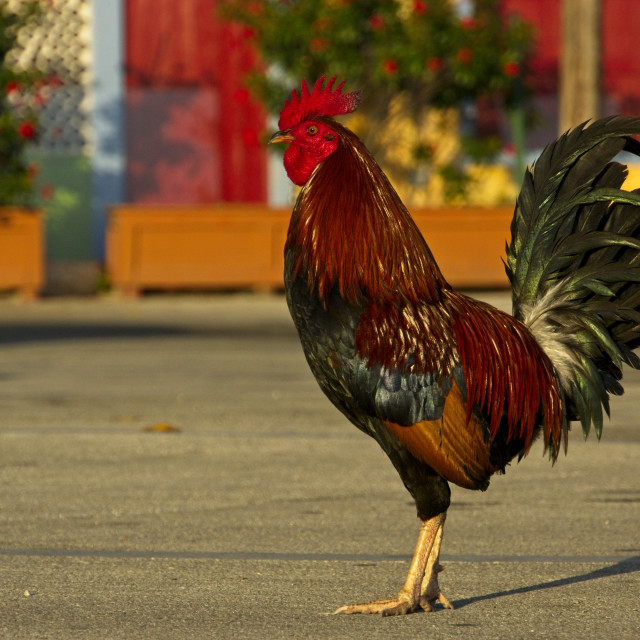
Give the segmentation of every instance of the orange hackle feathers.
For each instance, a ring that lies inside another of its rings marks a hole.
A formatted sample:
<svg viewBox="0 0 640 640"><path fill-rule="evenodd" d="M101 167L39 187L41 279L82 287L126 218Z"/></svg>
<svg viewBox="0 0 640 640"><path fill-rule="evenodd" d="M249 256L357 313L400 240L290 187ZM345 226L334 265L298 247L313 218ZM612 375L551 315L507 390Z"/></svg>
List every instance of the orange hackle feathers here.
<svg viewBox="0 0 640 640"><path fill-rule="evenodd" d="M350 131L334 121L331 126L344 142L313 175L306 188L301 192L292 216L285 251L293 250L293 277L303 272L311 288L325 303L333 286L337 285L342 296L353 302L365 297L380 301L400 295L411 301L433 301L439 298L439 290L446 284L432 255L402 202L360 140ZM368 183L369 189L344 189L342 183L359 185ZM358 215L348 215L355 210Z"/></svg>
<svg viewBox="0 0 640 640"><path fill-rule="evenodd" d="M523 324L511 316L478 301L448 291L446 305L452 318L456 343L464 369L467 389L467 417L470 418L474 407L481 407L488 420L491 437L495 439L504 417L508 426L508 440L515 438L523 440L527 452L540 421L544 426L544 439L553 459L557 458L562 437L562 412L559 386L550 361Z"/></svg>
<svg viewBox="0 0 640 640"><path fill-rule="evenodd" d="M332 77L323 89L323 86L326 76L322 75L316 82L311 93L305 80L302 81L300 96L293 89L291 99L286 101L280 115L278 126L280 130L289 129L312 116L327 116L331 117L350 113L356 110L360 103L360 92L358 91L342 94L343 81L333 90L333 86L336 80L336 76Z"/></svg>

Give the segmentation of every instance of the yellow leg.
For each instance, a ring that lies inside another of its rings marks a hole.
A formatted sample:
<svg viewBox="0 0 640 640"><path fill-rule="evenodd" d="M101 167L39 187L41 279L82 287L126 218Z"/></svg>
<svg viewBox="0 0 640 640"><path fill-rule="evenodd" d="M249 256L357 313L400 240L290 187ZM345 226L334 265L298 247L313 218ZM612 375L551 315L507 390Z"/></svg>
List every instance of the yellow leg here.
<svg viewBox="0 0 640 640"><path fill-rule="evenodd" d="M421 587L420 606L426 611L433 610L432 603L439 602L445 609L453 609L453 606L440 590L438 582L438 574L444 569L439 563L440 550L442 539L444 522L446 515L446 511L442 516L442 520L436 532L435 537L427 563Z"/></svg>
<svg viewBox="0 0 640 640"><path fill-rule="evenodd" d="M420 531L416 548L405 584L396 597L362 604L346 605L337 609L334 613L357 614L379 613L384 616L403 615L422 609L428 611L432 610L432 603L438 601L446 608L453 608L445 596L441 593L438 585L437 574L442 569L438 562L446 511L423 522Z"/></svg>

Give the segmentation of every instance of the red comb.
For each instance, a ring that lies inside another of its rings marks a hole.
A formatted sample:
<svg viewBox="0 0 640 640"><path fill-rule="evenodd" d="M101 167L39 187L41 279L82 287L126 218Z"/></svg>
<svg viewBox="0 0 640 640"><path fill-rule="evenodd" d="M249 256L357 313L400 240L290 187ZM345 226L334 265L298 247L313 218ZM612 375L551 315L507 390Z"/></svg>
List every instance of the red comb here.
<svg viewBox="0 0 640 640"><path fill-rule="evenodd" d="M341 82L336 89L332 90L336 77L331 78L323 89L323 85L326 76L322 76L315 84L312 92L309 91L306 81L302 80L300 98L293 89L291 99L286 101L280 115L278 126L280 130L288 129L314 115L336 116L346 114L356 110L360 102L360 92L356 91L342 95L341 91L346 81Z"/></svg>

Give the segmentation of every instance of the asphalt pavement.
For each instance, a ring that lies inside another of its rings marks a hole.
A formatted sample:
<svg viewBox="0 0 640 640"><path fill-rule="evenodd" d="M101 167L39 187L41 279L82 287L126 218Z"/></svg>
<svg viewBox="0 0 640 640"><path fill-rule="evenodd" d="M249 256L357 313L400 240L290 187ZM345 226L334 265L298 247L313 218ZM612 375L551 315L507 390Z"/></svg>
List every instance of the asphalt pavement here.
<svg viewBox="0 0 640 640"><path fill-rule="evenodd" d="M48 299L28 305L11 298L0 300L0 639L234 639L238 638L391 639L639 638L640 618L640 375L628 372L625 396L615 400L600 443L593 436L585 443L578 427L572 431L568 454L552 466L538 447L480 494L455 488L444 534L442 588L456 608L395 618L328 615L340 605L393 595L403 583L419 527L413 504L390 464L374 442L353 428L326 400L309 373L281 295L150 296L134 301L108 296L89 299ZM507 294L484 295L502 307L508 306Z"/></svg>

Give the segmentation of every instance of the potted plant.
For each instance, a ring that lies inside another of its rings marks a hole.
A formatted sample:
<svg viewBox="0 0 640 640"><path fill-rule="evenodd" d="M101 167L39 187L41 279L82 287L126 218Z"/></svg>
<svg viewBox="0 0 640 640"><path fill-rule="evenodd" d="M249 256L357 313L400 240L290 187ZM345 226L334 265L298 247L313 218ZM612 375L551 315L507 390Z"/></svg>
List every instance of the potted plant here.
<svg viewBox="0 0 640 640"><path fill-rule="evenodd" d="M35 202L33 184L36 168L28 162L26 155L27 147L35 142L38 136L38 109L43 100L40 83L41 77L38 72L16 68L9 62L10 55L17 45L20 30L37 19L38 7L34 1L21 4L14 12L4 2L0 7L0 289L18 289L24 297L31 298L40 292L43 282L43 235L41 214L34 206Z"/></svg>
<svg viewBox="0 0 640 640"><path fill-rule="evenodd" d="M478 204L474 189L476 166L499 155L503 150L496 123L497 108L509 115L512 144L517 156L521 153L527 67L534 36L528 24L514 16L504 16L500 10L500 0L475 0L472 11L469 3L452 0L329 0L314 3L297 0L222 0L223 15L244 25L245 37L253 41L265 66L255 69L246 81L271 114L277 114L287 93L304 78L311 82L324 75L346 79L349 87L362 89L363 103L349 124L368 146L409 205L437 205L454 202Z"/></svg>

